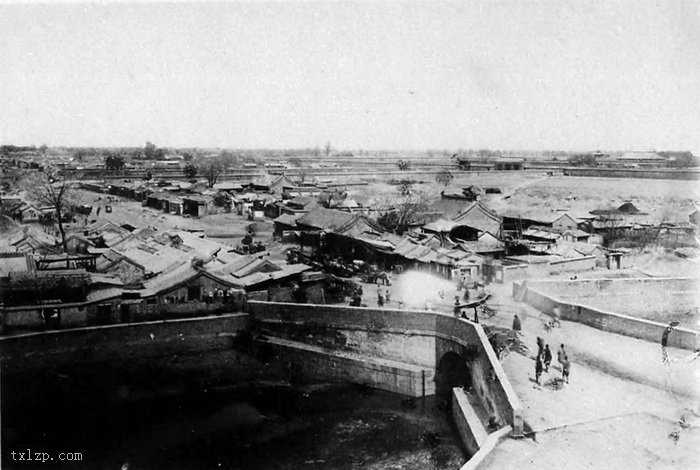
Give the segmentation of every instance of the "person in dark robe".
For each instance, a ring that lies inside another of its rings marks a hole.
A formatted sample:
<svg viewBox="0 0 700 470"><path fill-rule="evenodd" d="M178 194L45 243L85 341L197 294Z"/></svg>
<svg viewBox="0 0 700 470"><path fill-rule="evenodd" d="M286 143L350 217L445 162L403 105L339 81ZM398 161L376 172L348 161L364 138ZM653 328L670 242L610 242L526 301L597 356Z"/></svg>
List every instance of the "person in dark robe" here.
<svg viewBox="0 0 700 470"><path fill-rule="evenodd" d="M512 325L512 330L516 332L520 333L522 329L521 322L517 314L515 314L514 317Z"/></svg>
<svg viewBox="0 0 700 470"><path fill-rule="evenodd" d="M540 377L542 373L543 369L542 356L538 354L535 364L535 378L536 378L535 382L539 385L540 383Z"/></svg>
<svg viewBox="0 0 700 470"><path fill-rule="evenodd" d="M547 373L552 360L552 354L548 344L546 344L545 347L543 355L544 359L544 369Z"/></svg>

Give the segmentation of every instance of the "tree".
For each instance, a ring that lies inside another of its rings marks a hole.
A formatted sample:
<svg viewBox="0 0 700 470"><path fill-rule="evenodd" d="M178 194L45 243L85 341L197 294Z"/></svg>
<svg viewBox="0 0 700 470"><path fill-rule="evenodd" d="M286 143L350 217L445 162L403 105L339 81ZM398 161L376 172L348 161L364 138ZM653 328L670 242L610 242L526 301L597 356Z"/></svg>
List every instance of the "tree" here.
<svg viewBox="0 0 700 470"><path fill-rule="evenodd" d="M336 206L341 202L347 198L347 192L343 191L324 191L318 196L318 201L321 206L325 208L332 208Z"/></svg>
<svg viewBox="0 0 700 470"><path fill-rule="evenodd" d="M621 215L614 211L611 210L605 211L598 216L598 220L603 224L603 246L608 247L612 247L615 242L622 237L622 231L623 219Z"/></svg>
<svg viewBox="0 0 700 470"><path fill-rule="evenodd" d="M183 161L188 162L189 162L193 161L194 157L191 153L187 152L184 152L182 155Z"/></svg>
<svg viewBox="0 0 700 470"><path fill-rule="evenodd" d="M410 161L401 159L397 162L397 166L400 171L405 171L410 169Z"/></svg>
<svg viewBox="0 0 700 470"><path fill-rule="evenodd" d="M436 175L435 180L438 184L442 184L446 187L451 184L451 183L454 178L453 174L448 170L445 170L441 171Z"/></svg>
<svg viewBox="0 0 700 470"><path fill-rule="evenodd" d="M148 141L145 145L144 150L144 155L146 159L150 160L155 159L155 153L157 148L153 143L149 142Z"/></svg>
<svg viewBox="0 0 700 470"><path fill-rule="evenodd" d="M227 193L223 191L218 191L215 195L213 199L213 204L218 207L221 207L229 211L231 210L232 202L231 196Z"/></svg>
<svg viewBox="0 0 700 470"><path fill-rule="evenodd" d="M66 217L69 213L71 207L75 205L73 200L72 185L63 177L48 171L49 172L37 173L28 182L27 191L31 198L41 205L49 207L54 211L61 239L64 252L68 252L65 230L63 224Z"/></svg>
<svg viewBox="0 0 700 470"><path fill-rule="evenodd" d="M415 192L414 183L411 179L405 179L400 181L398 187L397 191L401 199L408 198L414 195Z"/></svg>
<svg viewBox="0 0 700 470"><path fill-rule="evenodd" d="M301 184L305 183L306 180L309 175L308 174L307 170L303 169L299 169L297 172L297 176L299 177L299 181Z"/></svg>
<svg viewBox="0 0 700 470"><path fill-rule="evenodd" d="M330 156L332 149L331 143L329 142L328 141L324 149L325 155L326 157Z"/></svg>
<svg viewBox="0 0 700 470"><path fill-rule="evenodd" d="M419 191L415 190L413 181L409 180L402 180L396 192L398 197L391 201L394 202L393 209L381 214L376 221L389 230L401 234L412 224L417 221L419 215L427 210L424 195Z"/></svg>
<svg viewBox="0 0 700 470"><path fill-rule="evenodd" d="M597 165L597 160L594 154L577 154L569 156L568 160L569 163L574 166L588 166L593 167Z"/></svg>
<svg viewBox="0 0 700 470"><path fill-rule="evenodd" d="M668 165L673 168L686 168L690 167L697 166L697 158L690 152L679 152L663 151L658 153L660 155L668 160Z"/></svg>
<svg viewBox="0 0 700 470"><path fill-rule="evenodd" d="M152 172L149 170L145 173L144 180L149 181L152 179Z"/></svg>
<svg viewBox="0 0 700 470"><path fill-rule="evenodd" d="M90 156L92 154L86 149L77 149L73 154L73 158L75 161L82 162L85 158L86 157Z"/></svg>
<svg viewBox="0 0 700 470"><path fill-rule="evenodd" d="M200 174L206 178L208 185L211 188L216 184L220 175L224 172L225 168L223 163L221 159L215 158L208 158L206 159L202 159L199 164L199 168Z"/></svg>
<svg viewBox="0 0 700 470"><path fill-rule="evenodd" d="M104 165L105 169L109 172L113 172L118 173L122 172L125 168L125 164L124 160L120 154L112 152L109 152L105 158Z"/></svg>
<svg viewBox="0 0 700 470"><path fill-rule="evenodd" d="M194 179L196 176L198 172L198 168L192 163L188 163L184 168L184 174L186 178L190 179Z"/></svg>

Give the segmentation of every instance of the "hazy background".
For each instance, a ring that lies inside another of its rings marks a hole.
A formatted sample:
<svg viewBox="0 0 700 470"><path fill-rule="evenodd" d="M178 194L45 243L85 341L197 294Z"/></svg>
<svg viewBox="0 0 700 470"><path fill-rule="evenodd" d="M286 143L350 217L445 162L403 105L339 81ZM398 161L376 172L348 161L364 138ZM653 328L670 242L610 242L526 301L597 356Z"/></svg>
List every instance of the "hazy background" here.
<svg viewBox="0 0 700 470"><path fill-rule="evenodd" d="M430 3L403 2L313 3L114 4L110 5L0 5L0 143L27 145L139 146L148 140L160 146L301 147L331 144L336 148L372 148L629 149L672 149L700 151L700 2L587 2L537 1Z"/></svg>

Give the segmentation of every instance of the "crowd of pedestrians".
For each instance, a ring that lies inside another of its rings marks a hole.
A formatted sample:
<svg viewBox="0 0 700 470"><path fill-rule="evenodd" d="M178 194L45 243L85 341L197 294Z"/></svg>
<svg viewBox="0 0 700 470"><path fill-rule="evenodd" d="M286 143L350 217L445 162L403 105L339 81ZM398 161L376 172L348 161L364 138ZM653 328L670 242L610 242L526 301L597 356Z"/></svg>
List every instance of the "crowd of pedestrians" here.
<svg viewBox="0 0 700 470"><path fill-rule="evenodd" d="M540 378L543 372L549 373L552 359L552 353L548 344L545 344L542 338L538 336L537 341L538 352L535 361L535 382L540 385ZM566 350L564 344L561 344L557 352L557 362L559 363L561 371L561 379L562 383L569 384L569 379L571 364L569 354Z"/></svg>

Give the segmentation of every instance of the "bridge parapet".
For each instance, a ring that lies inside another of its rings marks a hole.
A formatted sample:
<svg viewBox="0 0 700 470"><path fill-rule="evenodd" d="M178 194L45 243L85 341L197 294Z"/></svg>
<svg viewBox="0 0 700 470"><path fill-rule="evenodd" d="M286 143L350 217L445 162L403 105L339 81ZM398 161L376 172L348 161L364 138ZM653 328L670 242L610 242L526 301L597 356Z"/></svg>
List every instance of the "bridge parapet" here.
<svg viewBox="0 0 700 470"><path fill-rule="evenodd" d="M371 358L399 361L409 366L418 366L432 370L429 375L432 385L426 388L428 394L435 393L436 374L440 373L438 367L443 356L450 352L458 354L467 364L471 386L489 415L495 417L501 426L511 425L516 436L522 434L522 407L481 326L472 322L433 312L366 308L358 307L255 301L249 301L247 307L253 321L259 324L270 335L322 347L329 351L335 350L340 354L354 353L363 354Z"/></svg>

